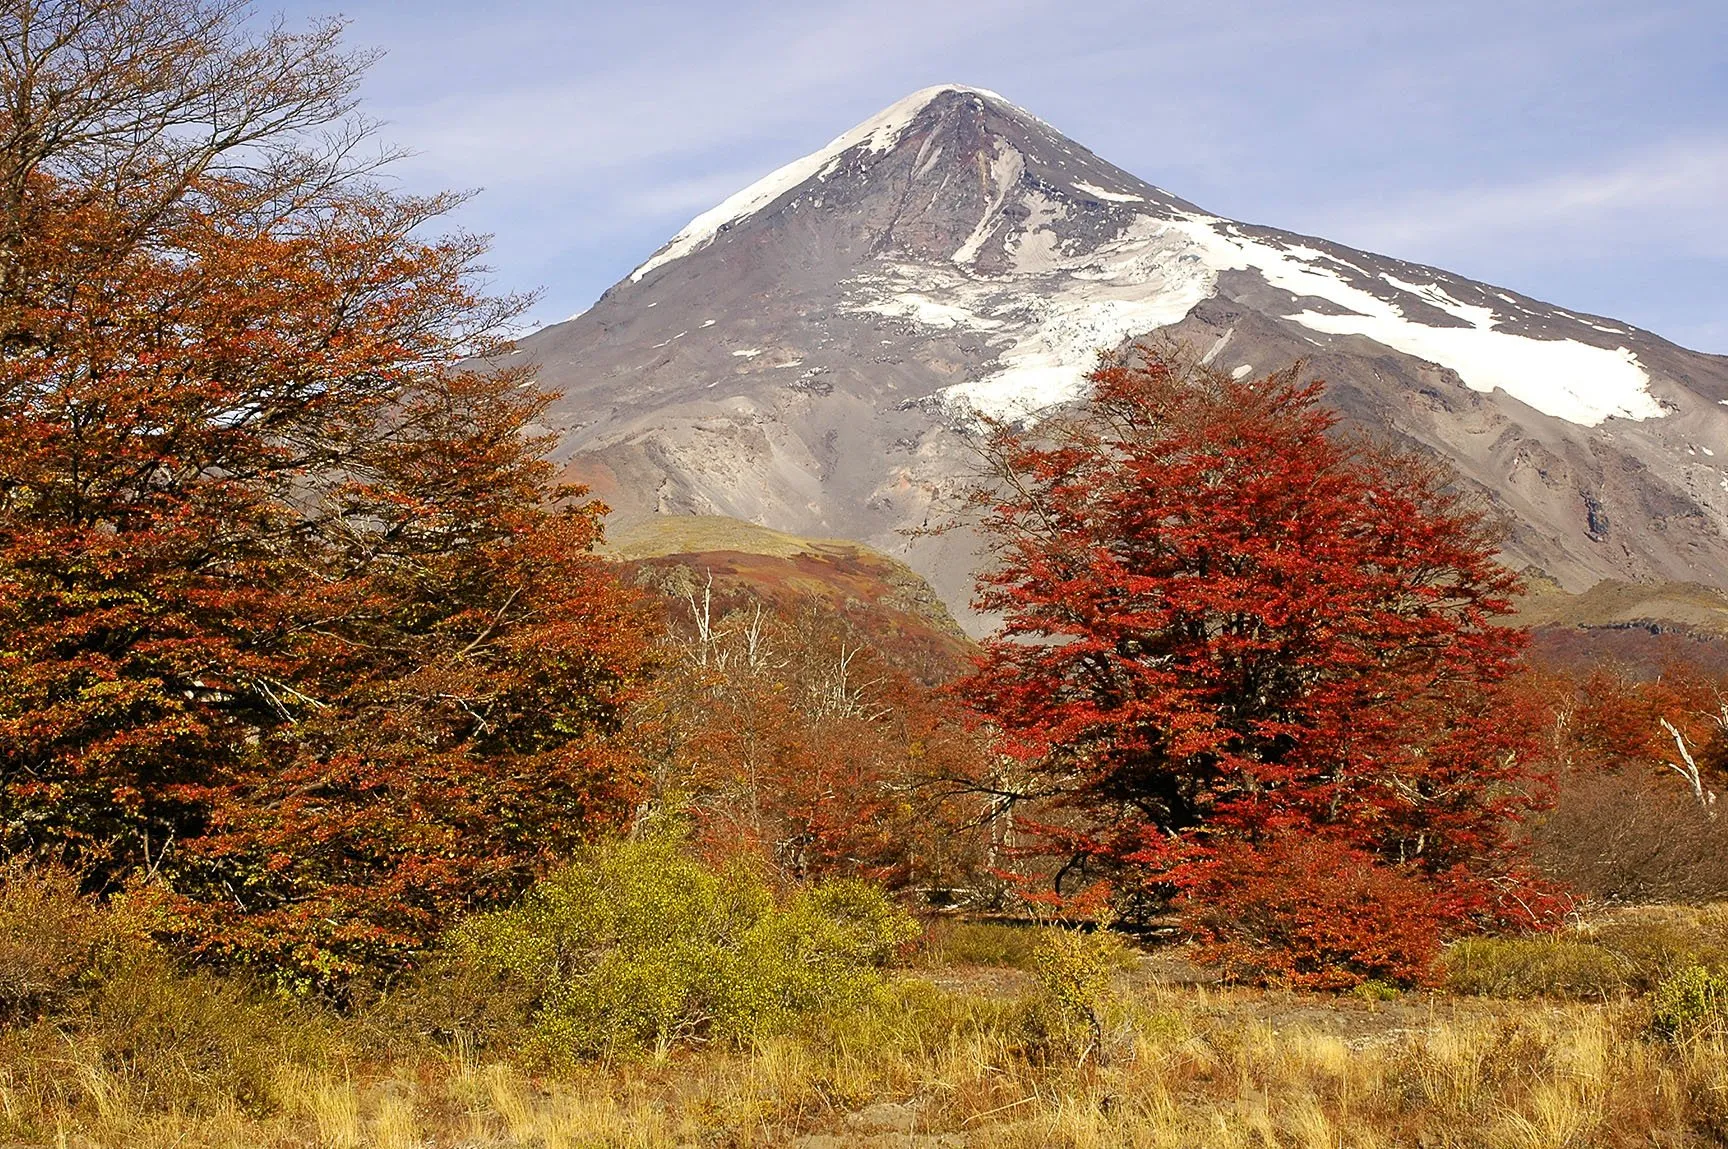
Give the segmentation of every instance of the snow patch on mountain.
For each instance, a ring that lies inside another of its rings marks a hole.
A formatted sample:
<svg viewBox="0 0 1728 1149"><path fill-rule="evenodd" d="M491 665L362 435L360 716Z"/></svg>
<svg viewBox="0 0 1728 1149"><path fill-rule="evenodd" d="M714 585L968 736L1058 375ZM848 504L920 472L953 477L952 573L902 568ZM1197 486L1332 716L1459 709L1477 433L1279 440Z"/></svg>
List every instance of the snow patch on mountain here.
<svg viewBox="0 0 1728 1149"><path fill-rule="evenodd" d="M999 137L978 172L991 189L989 203L946 267L886 261L846 284L848 310L903 321L930 331L970 330L982 336L997 356L989 373L942 390L945 402L998 417L1017 417L1078 397L1093 353L1181 320L1193 306L1215 293L1221 272L1249 270L1297 299L1299 309L1282 317L1320 334L1361 337L1455 370L1466 385L1482 393L1499 389L1544 414L1592 428L1611 418L1645 420L1666 414L1649 392L1649 375L1632 351L1569 340L1538 339L1506 331L1495 308L1463 302L1441 286L1371 273L1347 259L1305 244L1257 237L1225 218L1149 205L1144 197L1076 180L1070 193L1115 205L1142 204L1116 238L1072 252L1059 227L1075 206L1061 190L1027 186L1028 154ZM916 92L836 138L828 146L786 165L699 216L629 277L632 282L709 244L723 231L806 184L827 179L848 157L891 151L923 110L945 93L968 93L1040 122L985 89L945 84ZM1012 228L1003 245L1010 271L988 276L975 267L985 245L1004 228ZM1440 327L1411 317L1411 303L1443 312L1457 323ZM940 159L940 148L927 139L913 166L920 173ZM1011 217L1004 209L1017 198L1024 211ZM1526 306L1501 295L1517 312L1532 314ZM1607 334L1613 330L1579 319L1579 323ZM1299 302L1325 300L1323 311Z"/></svg>
<svg viewBox="0 0 1728 1149"><path fill-rule="evenodd" d="M1066 206L1034 190L1023 199L1029 214L1023 225L1007 242L1006 251L1016 271L1027 273L1046 273L1059 268L1062 252L1061 238L1054 227L1069 215Z"/></svg>
<svg viewBox="0 0 1728 1149"><path fill-rule="evenodd" d="M919 90L837 137L824 148L786 164L692 220L659 251L630 274L630 282L639 282L654 269L705 247L724 228L757 213L812 178L820 180L833 172L846 154L861 147L867 155L891 150L916 117L937 97L950 92L966 92L1012 107L1000 96L985 89L949 84Z"/></svg>
<svg viewBox="0 0 1728 1149"><path fill-rule="evenodd" d="M1080 396L1091 355L1128 339L1180 321L1193 306L1214 294L1222 271L1253 270L1271 287L1334 306L1322 312L1309 305L1283 317L1318 333L1358 336L1454 370L1469 388L1485 393L1498 389L1545 414L1591 428L1611 418L1643 420L1666 414L1649 392L1649 375L1633 352L1568 340L1537 339L1498 329L1504 321L1492 307L1463 302L1440 285L1371 274L1347 260L1308 245L1260 240L1227 219L1185 212L1137 215L1118 236L1088 251L1067 255L1054 227L1069 210L1040 191L1022 189L1020 153L999 143L989 165L995 194L971 235L952 256L953 270L914 263L879 264L880 273L855 275L849 284L849 310L901 319L931 330L969 329L984 335L998 356L990 373L943 389L946 403L998 418L1018 418ZM1004 225L1016 227L1004 244L1011 271L984 275L972 266L987 239ZM1432 307L1458 321L1455 326L1435 326L1409 317L1411 303ZM1022 191L1023 222L1014 226L1002 209L1017 189Z"/></svg>
<svg viewBox="0 0 1728 1149"><path fill-rule="evenodd" d="M976 313L963 306L938 301L913 289L893 290L897 287L919 282L918 277L909 276L897 281L890 276L878 281L891 286L884 293L863 299L854 305L852 311L908 320L923 328L945 330L960 328L975 331L987 331L1002 327L1001 322ZM927 289L932 286L926 276L922 281Z"/></svg>
<svg viewBox="0 0 1728 1149"><path fill-rule="evenodd" d="M1451 368L1473 391L1488 392L1499 389L1544 414L1584 426L1597 426L1611 417L1638 420L1664 417L1665 411L1648 392L1649 375L1633 352L1623 347L1609 349L1569 340L1536 339L1497 330L1500 320L1491 308L1465 304L1449 295L1437 284L1414 284L1386 275L1379 277L1398 293L1413 297L1464 322L1464 326L1437 327L1411 320L1397 302L1352 284L1314 258L1324 254L1307 248L1280 248L1245 235L1239 227L1216 217L1188 217L1172 224L1192 237L1215 271L1253 269L1270 284L1296 296L1323 299L1350 314L1322 313L1307 309L1284 317L1328 335L1362 335L1393 349Z"/></svg>
<svg viewBox="0 0 1728 1149"><path fill-rule="evenodd" d="M887 262L847 282L847 311L898 318L932 330L964 329L979 333L997 353L993 369L979 378L948 386L940 393L944 402L961 410L1014 419L1081 396L1086 368L1096 353L1128 338L1177 322L1216 289L1216 274L1201 258L1198 244L1164 220L1142 217L1115 239L1076 256L1062 253L1048 227L1065 209L1034 191L1026 196L1027 222L1009 241L1015 271L991 277L965 267Z"/></svg>
<svg viewBox="0 0 1728 1149"><path fill-rule="evenodd" d="M1075 181L1074 188L1100 200L1119 203L1141 203L1146 201L1143 196L1113 192L1083 181Z"/></svg>

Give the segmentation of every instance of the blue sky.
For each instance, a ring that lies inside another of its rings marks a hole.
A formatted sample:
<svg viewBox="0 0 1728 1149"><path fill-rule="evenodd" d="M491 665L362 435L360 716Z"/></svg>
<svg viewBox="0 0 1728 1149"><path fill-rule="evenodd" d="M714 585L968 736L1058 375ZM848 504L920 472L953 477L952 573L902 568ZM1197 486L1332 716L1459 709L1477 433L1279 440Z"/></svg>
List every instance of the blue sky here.
<svg viewBox="0 0 1728 1149"><path fill-rule="evenodd" d="M351 42L385 50L364 87L367 110L416 155L396 169L407 189L482 188L458 222L493 235L497 286L544 291L532 318L555 322L583 309L700 211L915 89L949 81L994 89L1121 166L1214 212L1439 266L1571 308L1624 319L1694 348L1728 354L1728 0L1157 0L1143 4L1110 0L882 0L878 2L595 3L347 0L336 6L295 1L287 16L347 15Z"/></svg>

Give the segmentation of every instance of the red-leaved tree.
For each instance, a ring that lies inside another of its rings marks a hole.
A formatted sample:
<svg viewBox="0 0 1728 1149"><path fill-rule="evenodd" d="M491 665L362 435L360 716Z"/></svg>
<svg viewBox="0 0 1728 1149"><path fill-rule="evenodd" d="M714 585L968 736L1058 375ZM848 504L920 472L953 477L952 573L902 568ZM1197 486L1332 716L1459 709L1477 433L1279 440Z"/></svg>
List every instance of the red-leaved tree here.
<svg viewBox="0 0 1728 1149"><path fill-rule="evenodd" d="M1147 348L1093 372L1090 401L1027 426L996 425L986 453L994 480L978 492L995 561L980 580L978 606L1005 619L965 689L1059 813L1042 818L1044 841L1066 859L1058 883L1108 878L1123 901L1163 904L1182 891L1197 905L1237 881L1239 867L1221 866L1291 838L1323 837L1431 888L1439 913L1454 925L1518 913L1513 822L1542 797L1526 774L1531 736L1504 684L1525 641L1520 631L1496 624L1518 583L1495 559L1494 534L1437 463L1337 437L1334 417L1317 405L1321 385L1299 383L1297 369L1239 382L1167 350Z"/></svg>
<svg viewBox="0 0 1728 1149"><path fill-rule="evenodd" d="M519 301L482 290L476 236L423 236L459 198L402 196L371 179L351 96L364 60L341 52L337 26L249 31L245 5L222 0L84 5L25 0L0 17L0 404L0 853L63 863L93 892L148 885L162 910L161 931L207 961L258 966L296 987L340 995L358 975L403 964L461 910L509 898L564 848L627 817L642 780L613 735L649 662L649 619L592 550L603 509L555 486L534 425L546 402L523 367L466 371L468 357L494 352Z"/></svg>

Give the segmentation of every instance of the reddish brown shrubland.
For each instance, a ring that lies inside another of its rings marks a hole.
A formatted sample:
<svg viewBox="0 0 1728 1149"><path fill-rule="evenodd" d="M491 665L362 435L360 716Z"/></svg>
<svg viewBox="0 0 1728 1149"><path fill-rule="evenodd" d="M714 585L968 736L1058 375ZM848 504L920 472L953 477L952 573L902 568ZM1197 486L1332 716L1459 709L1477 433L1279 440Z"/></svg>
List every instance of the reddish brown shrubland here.
<svg viewBox="0 0 1728 1149"><path fill-rule="evenodd" d="M656 750L658 798L693 815L710 853L750 851L772 862L789 879L864 875L896 887L932 890L979 885L988 844L975 827L986 804L956 787L954 779L974 777L984 756L984 740L950 699L918 681L857 635L841 616L813 605L793 610L745 593L717 601L696 590L673 614L664 671L641 718L641 739Z"/></svg>
<svg viewBox="0 0 1728 1149"><path fill-rule="evenodd" d="M1234 981L1324 990L1347 989L1371 980L1405 987L1432 983L1441 949L1443 923L1451 916L1437 902L1434 887L1417 876L1380 865L1364 852L1325 838L1285 838L1266 846L1219 851L1199 871L1179 902L1184 928L1199 944L1196 955Z"/></svg>
<svg viewBox="0 0 1728 1149"><path fill-rule="evenodd" d="M1676 646L1654 671L1605 660L1581 671L1543 661L1527 675L1533 692L1544 701L1549 715L1546 754L1558 789L1555 807L1530 823L1533 857L1543 870L1589 896L1616 901L1704 900L1728 895L1728 807L1712 796L1728 782L1728 729L1724 725L1728 680L1700 660L1675 657Z"/></svg>

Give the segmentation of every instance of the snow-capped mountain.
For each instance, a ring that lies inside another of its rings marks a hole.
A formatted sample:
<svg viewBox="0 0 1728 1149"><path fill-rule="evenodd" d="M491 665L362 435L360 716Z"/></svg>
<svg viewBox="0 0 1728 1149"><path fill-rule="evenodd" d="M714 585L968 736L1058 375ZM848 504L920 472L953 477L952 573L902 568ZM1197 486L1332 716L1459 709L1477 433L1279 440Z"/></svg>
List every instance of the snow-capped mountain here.
<svg viewBox="0 0 1728 1149"><path fill-rule="evenodd" d="M1728 359L1689 351L1621 323L1576 314L1442 271L1219 217L1113 166L990 91L945 85L918 92L702 214L584 313L525 339L546 384L565 393L551 414L571 474L590 483L626 520L653 512L723 514L802 534L855 537L908 560L956 609L965 606L975 559L967 536L908 537L972 465L973 413L1025 413L1078 396L1096 351L1157 330L1189 341L1212 362L1243 375L1305 359L1349 420L1440 452L1492 496L1510 520L1505 556L1580 590L1603 577L1699 581L1728 589Z"/></svg>

